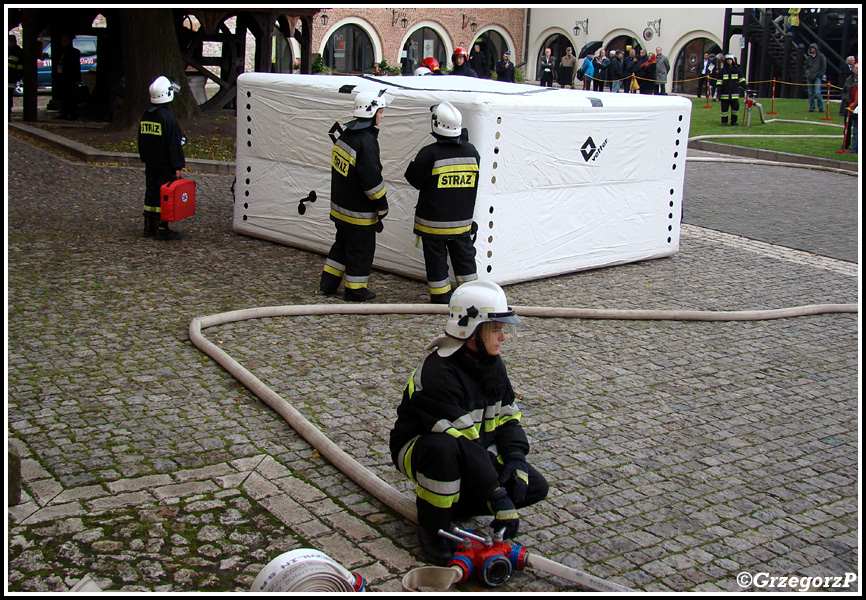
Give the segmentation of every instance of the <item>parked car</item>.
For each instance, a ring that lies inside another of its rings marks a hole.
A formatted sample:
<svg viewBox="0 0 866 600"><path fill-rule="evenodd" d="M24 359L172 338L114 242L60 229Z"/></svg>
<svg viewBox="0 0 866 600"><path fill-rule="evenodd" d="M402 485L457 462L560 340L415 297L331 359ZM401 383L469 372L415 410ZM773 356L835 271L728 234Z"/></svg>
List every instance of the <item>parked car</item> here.
<svg viewBox="0 0 866 600"><path fill-rule="evenodd" d="M79 50L81 54L80 59L81 71L82 75L97 68L97 38L93 36L82 36L73 39L73 46ZM52 86L52 48L50 42L44 46L40 59L37 59L37 87L41 90L50 90ZM15 95L19 96L23 96L23 82L18 82L15 89Z"/></svg>

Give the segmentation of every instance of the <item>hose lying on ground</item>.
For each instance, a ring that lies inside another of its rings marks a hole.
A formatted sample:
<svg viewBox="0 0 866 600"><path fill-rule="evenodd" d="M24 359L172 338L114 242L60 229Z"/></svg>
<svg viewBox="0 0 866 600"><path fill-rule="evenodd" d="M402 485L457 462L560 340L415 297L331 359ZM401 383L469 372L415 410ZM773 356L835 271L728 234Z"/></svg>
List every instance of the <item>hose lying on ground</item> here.
<svg viewBox="0 0 866 600"><path fill-rule="evenodd" d="M324 315L447 314L449 308L444 305L398 304L325 304L264 307L228 312L215 315L194 318L189 327L189 337L194 345L214 360L282 417L325 458L360 486L391 509L412 522L417 524L417 514L414 498L409 498L370 471L342 450L306 419L289 403L202 334L203 329L234 322L263 318ZM750 311L618 310L543 307L514 307L518 315L530 317L557 318L701 321L749 321L786 318L829 313L858 313L858 306L854 304L822 304L783 309ZM614 584L531 553L526 565L596 591L628 591L625 587Z"/></svg>

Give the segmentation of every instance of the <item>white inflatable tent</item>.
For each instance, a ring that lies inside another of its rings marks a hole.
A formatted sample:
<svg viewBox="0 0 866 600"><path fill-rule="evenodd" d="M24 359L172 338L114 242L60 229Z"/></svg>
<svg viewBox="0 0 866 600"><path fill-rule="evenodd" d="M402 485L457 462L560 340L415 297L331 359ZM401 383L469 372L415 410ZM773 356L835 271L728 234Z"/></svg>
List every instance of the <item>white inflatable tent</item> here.
<svg viewBox="0 0 866 600"><path fill-rule="evenodd" d="M588 269L669 256L678 251L686 153L691 106L688 98L562 90L454 76L365 77L250 73L238 77L236 183L233 228L240 233L326 254L333 242L335 229L329 217L332 136L338 127L350 121L354 95L363 89L384 90L389 103L380 128L379 141L390 210L378 239L374 267L421 280L426 280L422 251L415 243L412 226L417 193L403 178L407 166L421 148L435 141L430 132L430 107L447 99L463 113L463 124L481 157L475 220L479 226L475 244L479 277L504 285ZM317 201L304 203L304 215L298 206L315 191Z"/></svg>

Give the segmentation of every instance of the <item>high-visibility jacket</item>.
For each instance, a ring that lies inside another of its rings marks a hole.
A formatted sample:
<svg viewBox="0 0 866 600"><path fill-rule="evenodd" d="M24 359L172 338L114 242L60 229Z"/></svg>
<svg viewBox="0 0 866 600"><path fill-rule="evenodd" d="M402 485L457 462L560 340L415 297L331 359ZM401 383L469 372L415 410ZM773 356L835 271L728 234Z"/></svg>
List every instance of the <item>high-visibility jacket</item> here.
<svg viewBox="0 0 866 600"><path fill-rule="evenodd" d="M362 129L346 129L337 140L332 151L331 192L330 219L339 225L347 225L357 227L373 227L388 213L388 203L380 159L377 128L370 126Z"/></svg>
<svg viewBox="0 0 866 600"><path fill-rule="evenodd" d="M720 99L725 100L729 100L739 95L739 88L747 88L747 81L738 66L734 64L730 65L724 64L715 74L715 76L720 95Z"/></svg>
<svg viewBox="0 0 866 600"><path fill-rule="evenodd" d="M143 114L139 124L138 143L140 157L147 167L164 170L176 171L184 168L185 162L183 151L183 133L177 120L171 111L163 104L150 104Z"/></svg>
<svg viewBox="0 0 866 600"><path fill-rule="evenodd" d="M521 414L503 362L499 356L490 358L485 365L472 360L465 347L447 357L441 357L434 351L426 357L412 374L397 410L397 420L391 432L389 445L394 463L406 475L412 472L408 465L415 439L424 434L441 434L456 438L461 445L464 470L455 477L471 478L476 487L492 492L497 486L497 472L490 459L490 451L503 457L513 453L529 454L529 443L520 422ZM440 505L435 497L426 498L431 504ZM430 493L435 496L437 485L432 485ZM443 499L444 505L450 505L450 500ZM442 482L442 489L446 489L448 482Z"/></svg>
<svg viewBox="0 0 866 600"><path fill-rule="evenodd" d="M477 194L480 156L474 146L467 142L460 142L438 138L437 142L422 148L418 155L409 165L405 173L406 180L420 192L415 214L414 233L426 238L454 238L469 234L471 230Z"/></svg>

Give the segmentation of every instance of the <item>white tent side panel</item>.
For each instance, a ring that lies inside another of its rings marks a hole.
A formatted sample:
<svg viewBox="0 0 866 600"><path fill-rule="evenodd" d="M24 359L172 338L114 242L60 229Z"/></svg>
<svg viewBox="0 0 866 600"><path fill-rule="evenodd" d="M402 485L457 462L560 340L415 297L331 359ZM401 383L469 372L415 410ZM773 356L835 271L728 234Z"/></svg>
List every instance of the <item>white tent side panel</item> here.
<svg viewBox="0 0 866 600"><path fill-rule="evenodd" d="M237 161L233 227L237 232L325 254L333 243L335 227L329 218L332 128L350 121L354 95L362 89L385 90L389 104L380 127L379 141L390 210L378 239L374 267L421 280L426 279L422 252L411 231L418 192L404 178L405 169L421 148L435 141L430 134L430 106L446 100L457 106L481 159L475 218L477 223L476 258L479 276L503 285L588 269L669 256L678 251L686 153L691 105L687 98L558 90L459 77L371 77L254 74L239 77ZM317 201L305 203L305 214L299 214L298 205L314 191Z"/></svg>

